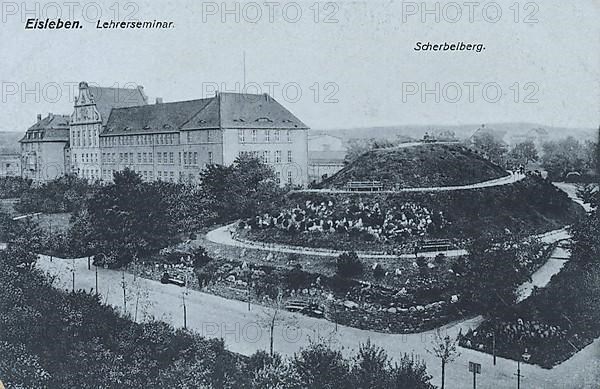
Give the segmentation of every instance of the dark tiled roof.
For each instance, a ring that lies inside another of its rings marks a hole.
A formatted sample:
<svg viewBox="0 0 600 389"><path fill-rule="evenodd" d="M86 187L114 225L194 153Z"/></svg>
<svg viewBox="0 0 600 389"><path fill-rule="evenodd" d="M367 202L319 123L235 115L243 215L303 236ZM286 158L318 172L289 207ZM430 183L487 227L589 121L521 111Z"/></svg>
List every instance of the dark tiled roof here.
<svg viewBox="0 0 600 389"><path fill-rule="evenodd" d="M111 113L102 135L109 135L136 132L162 132L208 128L253 128L304 129L308 127L274 99L266 95L258 95L227 93L221 93L211 98L179 102L157 104L117 109L113 109Z"/></svg>
<svg viewBox="0 0 600 389"><path fill-rule="evenodd" d="M55 141L62 141L69 142L69 129L70 115L57 115L50 113L46 117L37 122L26 130L25 136L19 141L21 142ZM32 134L37 133L39 134L37 138L32 137L31 139L28 139L28 134Z"/></svg>
<svg viewBox="0 0 600 389"><path fill-rule="evenodd" d="M96 107L101 115L103 126L107 123L110 113L113 108L118 108L140 106L147 104L147 98L143 93L141 88L118 88L96 87L90 86L89 89L90 94L96 104Z"/></svg>
<svg viewBox="0 0 600 389"><path fill-rule="evenodd" d="M307 126L274 99L266 94L261 95L251 94L219 93L220 103L221 128L281 128L281 129L308 128Z"/></svg>

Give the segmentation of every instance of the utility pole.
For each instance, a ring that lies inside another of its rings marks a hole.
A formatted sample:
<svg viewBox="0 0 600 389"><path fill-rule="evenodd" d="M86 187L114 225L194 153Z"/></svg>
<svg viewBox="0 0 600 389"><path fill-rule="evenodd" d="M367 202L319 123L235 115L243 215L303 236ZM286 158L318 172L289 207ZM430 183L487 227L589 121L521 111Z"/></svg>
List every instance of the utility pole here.
<svg viewBox="0 0 600 389"><path fill-rule="evenodd" d="M123 300L124 312L126 313L127 308L126 305L126 291L125 276L124 269L122 272L122 280L123 296Z"/></svg>
<svg viewBox="0 0 600 389"><path fill-rule="evenodd" d="M492 340L493 358L493 364L495 367L496 363L496 338L495 331L494 329Z"/></svg>
<svg viewBox="0 0 600 389"><path fill-rule="evenodd" d="M98 269L96 265L95 266L95 285L96 295L100 294L99 293L98 288Z"/></svg>
<svg viewBox="0 0 600 389"><path fill-rule="evenodd" d="M520 359L518 359L517 362L517 389L520 389L520 380L521 376L520 367Z"/></svg>

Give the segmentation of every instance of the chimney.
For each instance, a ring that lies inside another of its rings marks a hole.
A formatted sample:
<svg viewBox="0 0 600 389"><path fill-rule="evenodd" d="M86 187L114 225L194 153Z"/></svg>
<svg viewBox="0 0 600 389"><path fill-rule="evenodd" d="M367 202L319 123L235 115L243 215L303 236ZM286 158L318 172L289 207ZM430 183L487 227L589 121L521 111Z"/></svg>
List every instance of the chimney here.
<svg viewBox="0 0 600 389"><path fill-rule="evenodd" d="M37 121L38 123L41 122L42 116L41 114L37 114Z"/></svg>
<svg viewBox="0 0 600 389"><path fill-rule="evenodd" d="M155 101L156 104L162 104L163 102L163 98L161 97L157 97Z"/></svg>

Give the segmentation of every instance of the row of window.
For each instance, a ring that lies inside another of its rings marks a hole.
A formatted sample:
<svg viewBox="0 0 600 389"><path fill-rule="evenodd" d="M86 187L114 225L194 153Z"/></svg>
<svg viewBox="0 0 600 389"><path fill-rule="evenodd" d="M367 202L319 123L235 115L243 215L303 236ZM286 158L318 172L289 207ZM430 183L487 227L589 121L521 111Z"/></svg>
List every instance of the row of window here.
<svg viewBox="0 0 600 389"><path fill-rule="evenodd" d="M175 172L171 171L162 171L158 170L156 173L156 179L171 182L176 182L176 176ZM134 169L145 181L150 181L154 180L155 176L154 171L150 170L146 170ZM190 182L194 179L194 174L191 173L187 174L183 172L179 172L178 176L178 180L182 181L186 180ZM116 171L112 169L102 169L102 178L106 180L110 180L113 176Z"/></svg>
<svg viewBox="0 0 600 389"><path fill-rule="evenodd" d="M127 152L125 153L102 153L101 160L102 163L121 163L130 164L139 163L137 164L153 163L153 153L137 153L134 158L134 152ZM178 165L198 165L198 152L178 152ZM157 158L156 157L157 164L175 164L175 152L156 152ZM210 150L208 153L208 164L214 164L214 153ZM84 158L83 162L88 162L87 158L88 154L83 154ZM76 154L74 154L74 161L77 162Z"/></svg>
<svg viewBox="0 0 600 389"><path fill-rule="evenodd" d="M109 146L134 145L169 145L178 144L179 142L178 134L174 133L168 133L166 134L133 135L101 137L100 142L100 146L108 147Z"/></svg>
<svg viewBox="0 0 600 389"><path fill-rule="evenodd" d="M273 163L282 163L282 151L280 150L274 151L273 156L270 150L266 150L264 151L240 151L239 154L240 157L245 157L260 158L262 162L266 164ZM288 149L287 154L287 163L292 163L293 161L292 151Z"/></svg>
<svg viewBox="0 0 600 389"><path fill-rule="evenodd" d="M252 130L238 129L238 139L239 143L249 143L247 142L256 143L277 143L282 142L281 135L281 130L262 130L250 129ZM291 144L292 140L292 135L290 130L286 130L285 141Z"/></svg>

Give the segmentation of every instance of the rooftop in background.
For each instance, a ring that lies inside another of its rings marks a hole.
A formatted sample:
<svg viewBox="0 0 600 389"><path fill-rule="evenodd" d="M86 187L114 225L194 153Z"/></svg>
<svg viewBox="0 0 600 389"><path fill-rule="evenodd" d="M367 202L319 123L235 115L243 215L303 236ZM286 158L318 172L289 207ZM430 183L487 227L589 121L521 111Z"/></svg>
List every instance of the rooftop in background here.
<svg viewBox="0 0 600 389"><path fill-rule="evenodd" d="M49 113L46 117L42 119L41 114L38 114L36 123L28 128L23 138L18 142L43 142L62 141L69 142L69 129L70 115L61 115Z"/></svg>
<svg viewBox="0 0 600 389"><path fill-rule="evenodd" d="M227 93L218 93L215 97L195 100L167 103L157 102L157 104L113 109L111 113L102 135L112 135L132 133L159 132L169 132L182 130L231 128L236 129L304 129L309 128L284 107L271 97L266 95Z"/></svg>

